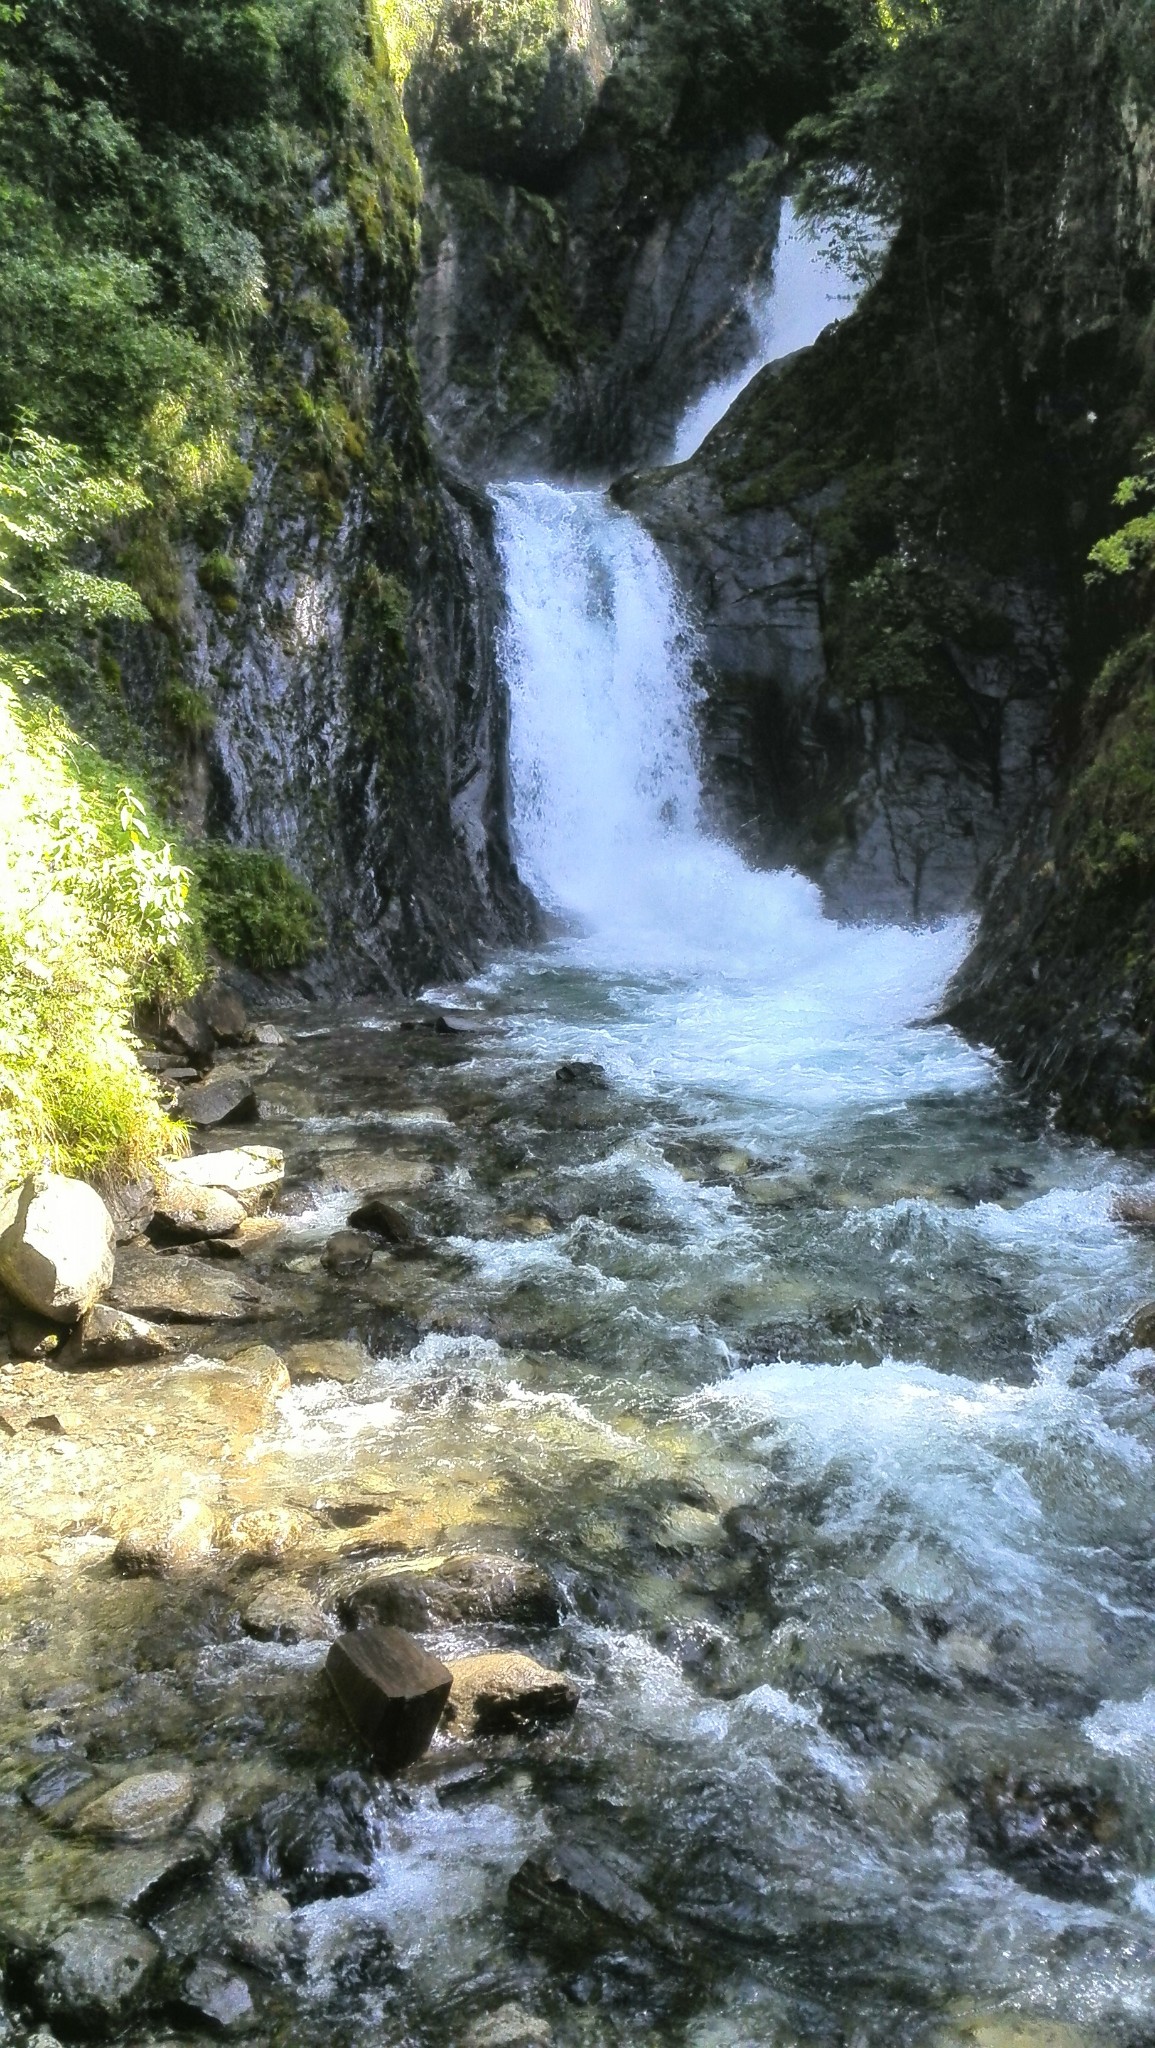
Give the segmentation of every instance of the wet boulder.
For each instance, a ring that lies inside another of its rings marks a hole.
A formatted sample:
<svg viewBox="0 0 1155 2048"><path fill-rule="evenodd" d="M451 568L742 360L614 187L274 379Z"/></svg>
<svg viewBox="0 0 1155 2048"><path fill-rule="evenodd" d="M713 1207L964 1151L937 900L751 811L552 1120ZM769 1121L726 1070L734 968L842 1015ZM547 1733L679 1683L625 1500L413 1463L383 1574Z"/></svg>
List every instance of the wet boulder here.
<svg viewBox="0 0 1155 2048"><path fill-rule="evenodd" d="M352 1726L384 1773L391 1774L418 1760L430 1745L453 1685L451 1671L400 1629L373 1627L340 1637L331 1647L325 1668L331 1684Z"/></svg>
<svg viewBox="0 0 1155 2048"><path fill-rule="evenodd" d="M134 1517L129 1526L121 1531L112 1558L113 1569L125 1578L166 1578L205 1564L213 1554L215 1538L215 1517L207 1504L191 1496L175 1504L160 1504Z"/></svg>
<svg viewBox="0 0 1155 2048"><path fill-rule="evenodd" d="M659 1919L652 1905L635 1887L595 1855L576 1843L555 1843L530 1855L511 1879L506 1903L511 1920L531 1937L582 1960L593 1950L625 1933L663 1944Z"/></svg>
<svg viewBox="0 0 1155 2048"><path fill-rule="evenodd" d="M319 1899L358 1895L370 1889L374 1881L373 1839L367 1816L370 1800L369 1788L356 1772L340 1773L316 1791L286 1795L267 1802L237 1836L235 1847L242 1869L278 1889L293 1907Z"/></svg>
<svg viewBox="0 0 1155 2048"><path fill-rule="evenodd" d="M195 1781L190 1771L161 1771L136 1774L124 1779L84 1806L72 1825L74 1833L134 1842L156 1841L176 1833L187 1819L195 1801Z"/></svg>
<svg viewBox="0 0 1155 2048"><path fill-rule="evenodd" d="M603 1091L608 1089L609 1083L606 1069L601 1064L590 1061L568 1061L557 1067L555 1078L558 1084L567 1087L582 1087Z"/></svg>
<svg viewBox="0 0 1155 2048"><path fill-rule="evenodd" d="M333 1634L333 1626L306 1588L291 1580L276 1580L262 1587L249 1602L242 1615L242 1625L246 1633L257 1640L290 1643L324 1640Z"/></svg>
<svg viewBox="0 0 1155 2048"><path fill-rule="evenodd" d="M367 1233L392 1246L399 1247L411 1247L416 1243L415 1233L409 1219L401 1209L380 1195L372 1195L347 1218L351 1231Z"/></svg>
<svg viewBox="0 0 1155 2048"><path fill-rule="evenodd" d="M533 1723L562 1719L574 1713L580 1700L579 1689L569 1677L518 1653L499 1652L451 1661L452 1690L445 1716L455 1732L468 1736L518 1731Z"/></svg>
<svg viewBox="0 0 1155 2048"><path fill-rule="evenodd" d="M220 1962L203 1956L195 1964L182 1983L179 2003L192 2019L208 2026L213 2033L238 2034L248 2031L256 2022L257 2017L250 1989L246 1979Z"/></svg>
<svg viewBox="0 0 1155 2048"><path fill-rule="evenodd" d="M437 1625L464 1625L487 1622L533 1628L554 1628L560 1620L560 1605L555 1585L543 1570L516 1558L486 1555L452 1556L432 1569L420 1571L378 1572L360 1581L341 1595L338 1609L343 1623L353 1628L372 1622L419 1632Z"/></svg>
<svg viewBox="0 0 1155 2048"><path fill-rule="evenodd" d="M462 2048L552 2048L555 2036L548 2023L515 2003L507 2003L474 2023L463 2038Z"/></svg>
<svg viewBox="0 0 1155 2048"><path fill-rule="evenodd" d="M101 1197L85 1183L46 1171L29 1177L18 1192L8 1198L0 1212L0 1281L27 1309L57 1324L74 1324L87 1314L109 1287L113 1278L116 1244L114 1221Z"/></svg>
<svg viewBox="0 0 1155 2048"><path fill-rule="evenodd" d="M369 1354L363 1345L354 1341L317 1339L300 1341L285 1347L284 1358L293 1384L321 1382L351 1384L362 1376L369 1363Z"/></svg>
<svg viewBox="0 0 1155 2048"><path fill-rule="evenodd" d="M1091 1785L1050 1783L1031 1773L1006 1772L990 1775L972 1809L972 1832L991 1858L1030 1889L1068 1898L1099 1899L1111 1896L1120 1877L1115 1849L1122 1818L1115 1802Z"/></svg>
<svg viewBox="0 0 1155 2048"><path fill-rule="evenodd" d="M74 1921L55 1936L37 1960L31 1990L38 2010L63 2032L108 2035L121 2029L148 2001L156 1983L161 1957L160 1946L150 1934L122 1916L87 1916Z"/></svg>
<svg viewBox="0 0 1155 2048"><path fill-rule="evenodd" d="M369 1270L377 1245L376 1239L366 1233L353 1229L344 1229L332 1234L322 1255L322 1266L335 1277L342 1280L352 1278Z"/></svg>

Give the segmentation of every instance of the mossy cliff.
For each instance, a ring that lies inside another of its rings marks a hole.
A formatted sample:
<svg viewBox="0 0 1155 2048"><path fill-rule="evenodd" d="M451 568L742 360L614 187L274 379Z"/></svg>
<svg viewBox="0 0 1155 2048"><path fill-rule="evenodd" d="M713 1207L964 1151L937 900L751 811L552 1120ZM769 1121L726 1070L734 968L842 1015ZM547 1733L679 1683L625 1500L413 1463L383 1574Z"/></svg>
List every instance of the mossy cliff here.
<svg viewBox="0 0 1155 2048"><path fill-rule="evenodd" d="M1150 225L1154 77L1142 5L959 0L900 22L889 56L826 117L794 131L794 174L828 215L865 202L891 219L894 238L880 276L856 312L804 356L764 373L690 466L626 480L619 493L664 543L698 600L706 633L706 743L719 811L757 857L792 860L822 883L833 908L852 915L928 915L983 904L978 943L951 996L953 1015L999 1047L1078 1124L1118 1136L1149 1134L1155 1077L1150 974L1151 680L1143 535L1095 549L1121 521L1112 494L1150 441L1155 264Z"/></svg>
<svg viewBox="0 0 1155 2048"><path fill-rule="evenodd" d="M268 968L315 953L314 979L402 988L474 965L486 943L526 931L530 912L513 871L505 835L501 701L492 651L495 605L484 505L442 481L427 440L410 346L421 186L394 80L407 10L380 0L264 0L264 4L40 0L0 11L0 87L4 98L0 430L27 418L73 447L88 472L123 476L133 495L93 540L104 564L142 601L144 616L71 621L38 641L39 677L87 739L154 793L184 841L210 931ZM195 855L204 839L262 851L265 867ZM271 857L288 864L275 887Z"/></svg>
<svg viewBox="0 0 1155 2048"><path fill-rule="evenodd" d="M828 106L836 84L856 68L854 28L873 16L873 0L767 0L754 10L736 0L666 0L603 8L591 0L519 0L516 6L476 3L444 7L410 74L405 101L427 177L418 338L424 394L434 429L456 460L485 474L542 469L558 474L607 476L633 462L662 458L686 404L744 355L751 340L743 288L765 271L772 254L780 205L781 140L799 114Z"/></svg>

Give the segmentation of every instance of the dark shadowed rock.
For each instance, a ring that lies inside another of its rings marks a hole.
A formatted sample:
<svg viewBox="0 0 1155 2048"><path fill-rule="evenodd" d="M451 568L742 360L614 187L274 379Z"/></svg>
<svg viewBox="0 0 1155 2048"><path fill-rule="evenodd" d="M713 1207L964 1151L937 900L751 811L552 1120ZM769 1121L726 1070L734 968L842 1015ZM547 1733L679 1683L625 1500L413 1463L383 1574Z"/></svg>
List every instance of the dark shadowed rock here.
<svg viewBox="0 0 1155 2048"><path fill-rule="evenodd" d="M555 1078L560 1085L574 1087L584 1087L602 1090L608 1089L609 1083L605 1068L596 1062L582 1061L564 1062L556 1071Z"/></svg>
<svg viewBox="0 0 1155 2048"><path fill-rule="evenodd" d="M373 1627L340 1637L330 1648L325 1671L349 1720L383 1772L392 1773L417 1760L429 1746L450 1693L453 1676L446 1666L427 1653L401 1629Z"/></svg>
<svg viewBox="0 0 1155 2048"><path fill-rule="evenodd" d="M370 1889L374 1881L372 1834L368 1823L369 1789L357 1773L339 1773L321 1790L280 1797L266 1803L236 1837L237 1858L245 1872L277 1887L294 1906L318 1899L357 1895Z"/></svg>
<svg viewBox="0 0 1155 2048"><path fill-rule="evenodd" d="M178 1099L179 1114L186 1121L200 1128L210 1128L218 1125L255 1121L258 1114L257 1098L251 1076L221 1068L208 1081L184 1088Z"/></svg>
<svg viewBox="0 0 1155 2048"><path fill-rule="evenodd" d="M202 992L200 1000L204 1018L215 1040L222 1045L237 1045L247 1042L250 1028L245 1006L237 993L219 981Z"/></svg>
<svg viewBox="0 0 1155 2048"><path fill-rule="evenodd" d="M972 1813L972 1831L993 1859L1029 1888L1063 1897L1094 1899L1110 1897L1118 1880L1117 1858L1112 1850L1120 1829L1120 1813L1115 1803L1092 1785L1049 1783L1027 1772L1016 1777L1009 1772L990 1777Z"/></svg>
<svg viewBox="0 0 1155 2048"><path fill-rule="evenodd" d="M35 1813L50 1813L92 1782L95 1774L88 1766L73 1759L62 1759L51 1762L35 1773L23 1786L21 1796Z"/></svg>
<svg viewBox="0 0 1155 2048"><path fill-rule="evenodd" d="M329 1240L322 1255L322 1265L337 1278L346 1280L369 1270L374 1253L377 1249L377 1239L353 1228L337 1231Z"/></svg>
<svg viewBox="0 0 1155 2048"><path fill-rule="evenodd" d="M33 1978L33 1994L39 2010L55 2025L68 2033L109 2034L123 2027L144 2004L155 1981L161 1957L160 1946L151 1935L123 1917L96 1918L80 1918L56 1935L40 1958Z"/></svg>
<svg viewBox="0 0 1155 2048"><path fill-rule="evenodd" d="M273 1313L272 1305L259 1287L241 1275L182 1254L166 1255L132 1245L118 1255L113 1283L108 1296L111 1306L157 1322L247 1321L263 1319Z"/></svg>
<svg viewBox="0 0 1155 2048"><path fill-rule="evenodd" d="M402 1210L381 1196L373 1194L348 1217L348 1224L352 1230L368 1233L391 1245L408 1246L413 1244L415 1235L412 1225Z"/></svg>
<svg viewBox="0 0 1155 2048"><path fill-rule="evenodd" d="M582 1956L622 1932L658 1940L660 1928L656 1912L644 1896L591 1853L576 1844L557 1843L528 1857L509 1884L508 1901L510 1916L527 1932L545 1939L546 1944Z"/></svg>

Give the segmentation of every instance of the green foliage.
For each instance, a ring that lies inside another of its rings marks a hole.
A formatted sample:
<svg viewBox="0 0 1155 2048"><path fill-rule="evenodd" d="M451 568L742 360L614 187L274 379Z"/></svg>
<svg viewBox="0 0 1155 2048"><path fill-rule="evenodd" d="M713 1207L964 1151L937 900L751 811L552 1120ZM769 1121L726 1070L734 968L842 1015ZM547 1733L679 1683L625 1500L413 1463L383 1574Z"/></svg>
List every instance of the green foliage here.
<svg viewBox="0 0 1155 2048"><path fill-rule="evenodd" d="M198 849L194 857L196 897L209 941L228 958L257 971L273 971L300 966L320 944L321 931L318 907L312 893L275 854L210 842Z"/></svg>
<svg viewBox="0 0 1155 2048"><path fill-rule="evenodd" d="M130 587L75 565L75 550L96 540L104 526L138 509L141 491L117 476L89 472L77 451L25 428L0 459L0 847L0 1184L7 1185L43 1156L74 1172L126 1173L174 1146L180 1137L162 1111L154 1085L136 1063L130 1028L134 1003L188 993L200 973L199 931L187 904L189 880L140 795L90 747L83 746L54 707L35 694L38 666L58 629L144 616L140 599Z"/></svg>
<svg viewBox="0 0 1155 2048"><path fill-rule="evenodd" d="M423 49L412 64L407 99L419 128L431 137L441 157L464 168L483 168L531 178L545 165L562 160L577 145L597 92L594 72L573 39L576 11L563 0L445 0Z"/></svg>
<svg viewBox="0 0 1155 2048"><path fill-rule="evenodd" d="M1094 582L1106 576L1124 576L1155 561L1155 507L1136 514L1119 528L1099 540L1090 551L1088 581ZM1114 493L1114 505L1122 510L1155 493L1155 445L1144 451L1146 473L1124 477Z"/></svg>

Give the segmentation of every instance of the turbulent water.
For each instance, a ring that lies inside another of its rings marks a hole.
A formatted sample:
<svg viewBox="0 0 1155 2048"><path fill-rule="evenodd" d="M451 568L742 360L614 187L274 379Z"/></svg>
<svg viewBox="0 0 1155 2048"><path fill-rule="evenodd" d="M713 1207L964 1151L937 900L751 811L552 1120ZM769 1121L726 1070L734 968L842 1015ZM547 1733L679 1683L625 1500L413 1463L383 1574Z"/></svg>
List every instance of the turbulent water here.
<svg viewBox="0 0 1155 2048"><path fill-rule="evenodd" d="M1125 1336L1129 1313L1155 1292L1151 1242L1112 1217L1117 1191L1144 1187L1144 1167L1057 1138L985 1057L932 1018L966 931L837 928L798 876L753 873L699 823L690 623L653 544L600 495L526 482L501 492L516 835L523 868L557 921L555 938L452 995L475 1033L403 1032L392 1014L305 1015L261 1094L262 1134L289 1154L283 1233L261 1269L282 1306L260 1335L358 1338L373 1360L353 1384L298 1384L250 1461L253 1495L304 1503L345 1547L309 1581L321 1601L388 1554L379 1525L431 1558L455 1548L519 1554L551 1574L560 1626L445 1626L428 1639L441 1654L513 1645L568 1670L583 1691L572 1722L463 1749L441 1738L411 1781L365 1789L317 1678L326 1644L251 1643L239 1630L231 1580L193 1593L114 1586L100 1560L72 1583L65 1631L58 1595L33 1594L10 1627L0 1694L9 1761L0 1778L0 1918L92 1881L20 1799L29 1771L85 1754L94 1770L193 1760L233 1815L219 1863L151 1918L175 1970L200 1953L242 1958L268 2042L527 2048L677 2043L687 2048L1141 2048L1155 2040L1155 1593L1152 1559L1155 1361ZM363 1802L375 1848L360 1895L302 1900L267 1848L273 1808L318 1783ZM339 1282L318 1259L327 1234L389 1173L424 1243L425 1257L379 1258L369 1276ZM548 1852L585 1853L586 1895L543 1898L516 1875Z"/></svg>

